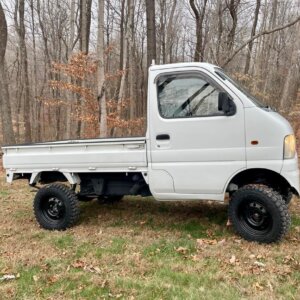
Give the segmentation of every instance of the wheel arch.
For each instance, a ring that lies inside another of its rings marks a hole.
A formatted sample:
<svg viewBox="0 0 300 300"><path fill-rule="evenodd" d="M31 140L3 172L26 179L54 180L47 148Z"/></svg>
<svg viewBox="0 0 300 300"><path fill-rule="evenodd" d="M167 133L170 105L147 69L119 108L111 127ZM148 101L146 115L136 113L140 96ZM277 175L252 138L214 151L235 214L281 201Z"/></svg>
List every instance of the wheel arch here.
<svg viewBox="0 0 300 300"><path fill-rule="evenodd" d="M38 172L32 173L29 182L29 184L33 186L37 184L39 182L47 184L57 182L57 181L62 182L68 182L72 185L81 183L80 182L80 178L77 173L64 172L56 171L41 171L43 172Z"/></svg>
<svg viewBox="0 0 300 300"><path fill-rule="evenodd" d="M264 184L269 186L277 190L279 189L281 193L286 194L291 191L297 195L297 192L284 177L280 174L274 171L269 169L259 168L254 168L250 169L246 169L234 174L227 184L226 187L226 192L231 192L237 190L238 188L247 184Z"/></svg>

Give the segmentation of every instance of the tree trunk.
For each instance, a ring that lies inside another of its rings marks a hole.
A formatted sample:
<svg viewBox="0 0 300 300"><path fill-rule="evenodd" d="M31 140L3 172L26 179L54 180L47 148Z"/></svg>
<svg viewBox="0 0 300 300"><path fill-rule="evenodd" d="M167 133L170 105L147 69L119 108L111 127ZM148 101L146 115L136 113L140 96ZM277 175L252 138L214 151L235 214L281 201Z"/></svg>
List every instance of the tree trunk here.
<svg viewBox="0 0 300 300"><path fill-rule="evenodd" d="M216 61L218 65L222 64L223 60L222 53L220 53L222 43L223 27L223 2L224 1L220 0L218 2L217 10L218 18L218 30L217 35L216 54Z"/></svg>
<svg viewBox="0 0 300 300"><path fill-rule="evenodd" d="M7 43L7 25L5 15L1 3L0 4L0 41L1 39L0 48L0 108L2 125L3 137L3 144L15 144L15 138L13 130L10 101L9 94L9 90L6 70L5 65L5 55Z"/></svg>
<svg viewBox="0 0 300 300"><path fill-rule="evenodd" d="M299 64L300 60L300 54L299 50L300 46L300 26L299 22L295 29L296 35L296 40L290 44L292 44L290 56L290 64L287 66L288 68L287 76L286 76L280 99L280 109L284 111L288 111L293 101L297 100L297 94L299 90L300 78L300 68Z"/></svg>
<svg viewBox="0 0 300 300"><path fill-rule="evenodd" d="M261 0L256 0L256 7L255 9L254 20L251 33L251 38L256 35L256 30L258 19L259 12L260 10ZM250 42L248 46L248 49L246 58L246 62L244 72L246 74L250 73L249 72L251 57L253 45L253 42Z"/></svg>
<svg viewBox="0 0 300 300"><path fill-rule="evenodd" d="M229 11L232 21L232 25L229 32L227 36L227 56L230 56L233 51L234 42L236 31L237 24L238 20L238 6L240 2L240 0L230 0L229 4L227 4L227 7Z"/></svg>
<svg viewBox="0 0 300 300"><path fill-rule="evenodd" d="M146 8L147 28L147 64L148 68L152 63L152 60L156 60L156 36L155 15L155 1L151 0L146 0Z"/></svg>
<svg viewBox="0 0 300 300"><path fill-rule="evenodd" d="M98 10L99 8L98 17L98 25L97 48L98 66L97 75L97 92L99 104L100 110L99 108L100 114L100 137L107 137L107 116L105 83L105 76L104 69L105 71L104 54L104 0L98 0Z"/></svg>
<svg viewBox="0 0 300 300"><path fill-rule="evenodd" d="M80 0L80 51L81 51L86 54L89 52L89 39L90 35L91 15L91 10L92 0Z"/></svg>
<svg viewBox="0 0 300 300"><path fill-rule="evenodd" d="M196 45L194 57L194 62L203 61L204 56L203 49L203 23L205 16L207 1L208 0L204 0L202 9L198 8L195 3L195 0L190 0L189 2L195 16L196 24Z"/></svg>
<svg viewBox="0 0 300 300"><path fill-rule="evenodd" d="M167 26L167 40L166 44L167 52L169 56L168 61L168 63L172 63L172 42L174 42L173 34L174 36L173 27L173 21L176 8L177 4L177 0L174 0L172 6L170 15Z"/></svg>
<svg viewBox="0 0 300 300"><path fill-rule="evenodd" d="M31 114L30 105L30 88L28 70L28 65L27 50L25 40L26 31L25 30L25 20L24 16L25 12L25 4L24 0L16 0L15 11L15 24L19 39L20 56L22 72L22 79L24 86L24 120L25 130L24 139L25 143L31 142L32 138L31 137L31 131L30 112Z"/></svg>
<svg viewBox="0 0 300 300"><path fill-rule="evenodd" d="M68 47L67 52L68 50L67 56L67 60L70 60L70 58L72 54L74 46L75 32L75 7L76 1L74 0L69 0L71 1L70 22L70 34L68 43ZM69 98L67 104L66 122L66 126L65 139L70 139L72 135L72 117L71 117L73 109L73 103L74 99L72 91L67 94ZM68 83L72 83L72 79L70 78Z"/></svg>
<svg viewBox="0 0 300 300"><path fill-rule="evenodd" d="M134 2L135 1L131 0L129 4L129 17L128 15L129 29L128 39L129 47L129 69L130 89L130 120L134 119L136 111L135 94L135 61L134 56L135 58L134 50L135 52L134 43Z"/></svg>
<svg viewBox="0 0 300 300"><path fill-rule="evenodd" d="M36 28L35 18L34 1L30 0L31 17L32 33L33 53L34 65L33 69L34 75L34 98L35 100L33 104L33 114L32 119L34 127L33 131L34 135L34 140L37 141L41 140L40 121L41 121L39 117L40 115L41 103L38 101L36 101L38 95L38 91L37 64L37 59L36 42L36 38L35 34Z"/></svg>

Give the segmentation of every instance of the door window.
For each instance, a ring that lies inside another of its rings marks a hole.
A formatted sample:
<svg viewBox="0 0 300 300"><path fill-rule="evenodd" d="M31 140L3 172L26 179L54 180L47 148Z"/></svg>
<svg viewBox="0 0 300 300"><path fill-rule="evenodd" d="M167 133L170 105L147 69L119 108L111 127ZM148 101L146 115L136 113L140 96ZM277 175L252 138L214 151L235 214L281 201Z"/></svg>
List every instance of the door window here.
<svg viewBox="0 0 300 300"><path fill-rule="evenodd" d="M178 118L197 117L220 116L224 115L224 113L218 104L220 89L198 74L183 75L169 75L160 77L157 83L158 95L158 103L161 116L165 118Z"/></svg>

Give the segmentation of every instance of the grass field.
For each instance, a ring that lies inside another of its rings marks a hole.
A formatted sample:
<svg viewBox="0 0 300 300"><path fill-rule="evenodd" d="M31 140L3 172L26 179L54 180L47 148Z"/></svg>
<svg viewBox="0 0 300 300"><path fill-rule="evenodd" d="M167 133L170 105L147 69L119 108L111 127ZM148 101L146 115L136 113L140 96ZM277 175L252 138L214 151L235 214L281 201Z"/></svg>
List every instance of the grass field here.
<svg viewBox="0 0 300 300"><path fill-rule="evenodd" d="M293 224L290 233L281 243L272 245L260 245L242 240L234 234L231 228L226 228L227 214L225 205L217 205L209 203L159 203L150 198L126 198L122 202L112 205L100 205L96 202L85 203L81 205L82 212L79 224L73 228L64 232L51 232L40 229L35 221L32 210L32 200L35 194L25 181L16 182L11 186L5 183L1 175L0 192L1 203L0 218L0 279L4 275L14 275L15 279L0 281L0 299L7 299L242 299L300 299L300 200L294 199L291 206Z"/></svg>

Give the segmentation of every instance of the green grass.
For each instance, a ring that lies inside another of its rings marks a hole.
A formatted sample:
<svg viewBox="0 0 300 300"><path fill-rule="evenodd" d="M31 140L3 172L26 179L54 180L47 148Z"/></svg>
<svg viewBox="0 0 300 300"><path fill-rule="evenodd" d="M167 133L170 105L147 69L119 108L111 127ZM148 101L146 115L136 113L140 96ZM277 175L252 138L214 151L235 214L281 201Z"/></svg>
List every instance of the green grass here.
<svg viewBox="0 0 300 300"><path fill-rule="evenodd" d="M292 226L300 226L300 216L293 215L292 218Z"/></svg>
<svg viewBox="0 0 300 300"><path fill-rule="evenodd" d="M127 241L123 238L119 237L114 237L109 243L109 245L105 247L100 247L96 249L95 253L96 257L101 258L105 255L107 255L122 254L125 250Z"/></svg>
<svg viewBox="0 0 300 300"><path fill-rule="evenodd" d="M175 241L171 242L165 239L162 239L144 248L142 254L143 252L144 257L151 260L154 258L155 259L164 259L168 260L176 258L180 258L181 259L183 254L187 254L189 255L195 253L196 249L195 247L195 243L193 240L181 238L182 239L178 239ZM180 247L184 248L183 252L187 252L182 254L180 253L182 252L175 251Z"/></svg>
<svg viewBox="0 0 300 300"><path fill-rule="evenodd" d="M52 239L55 246L60 249L66 249L70 248L74 246L74 240L73 236L66 234L61 235L63 236L56 237Z"/></svg>
<svg viewBox="0 0 300 300"><path fill-rule="evenodd" d="M9 193L8 191L2 191L4 190L0 191L0 197L6 197L10 194Z"/></svg>
<svg viewBox="0 0 300 300"><path fill-rule="evenodd" d="M300 294L300 254L299 249L300 201L291 203L292 229L285 239L280 243L272 245L261 245L244 241L225 226L227 221L227 207L223 205L213 205L209 203L159 203L150 198L127 197L125 201L111 205L100 205L95 202L81 204L82 215L79 222L74 228L59 232L52 232L41 229L36 223L32 210L31 194L25 183L19 182L13 187L0 182L0 196L5 198L0 213L0 277L5 274L20 274L16 280L0 282L0 299L133 299L283 299L297 299ZM256 266L257 261L263 263L264 267Z"/></svg>
<svg viewBox="0 0 300 300"><path fill-rule="evenodd" d="M134 280L130 278L117 278L117 284L123 289L133 291L138 299L216 299L240 299L239 293L232 287L228 286L225 282L217 281L216 274L216 267L213 263L209 268L206 268L206 272L189 273L184 271L180 271L167 267L163 267L156 270L149 278L146 282L142 279Z"/></svg>
<svg viewBox="0 0 300 300"><path fill-rule="evenodd" d="M85 299L99 299L97 297L108 296L109 292L109 289L90 284L91 276L90 274L81 274L70 272L67 273L63 276L57 276L57 271L63 272L63 270L56 270L56 272L50 271L45 272L37 267L26 268L22 267L19 271L19 279L17 279L16 299L33 299L31 295L35 295L36 299L45 299L56 295L60 298L65 295L66 299L70 297L74 299L84 298Z"/></svg>

